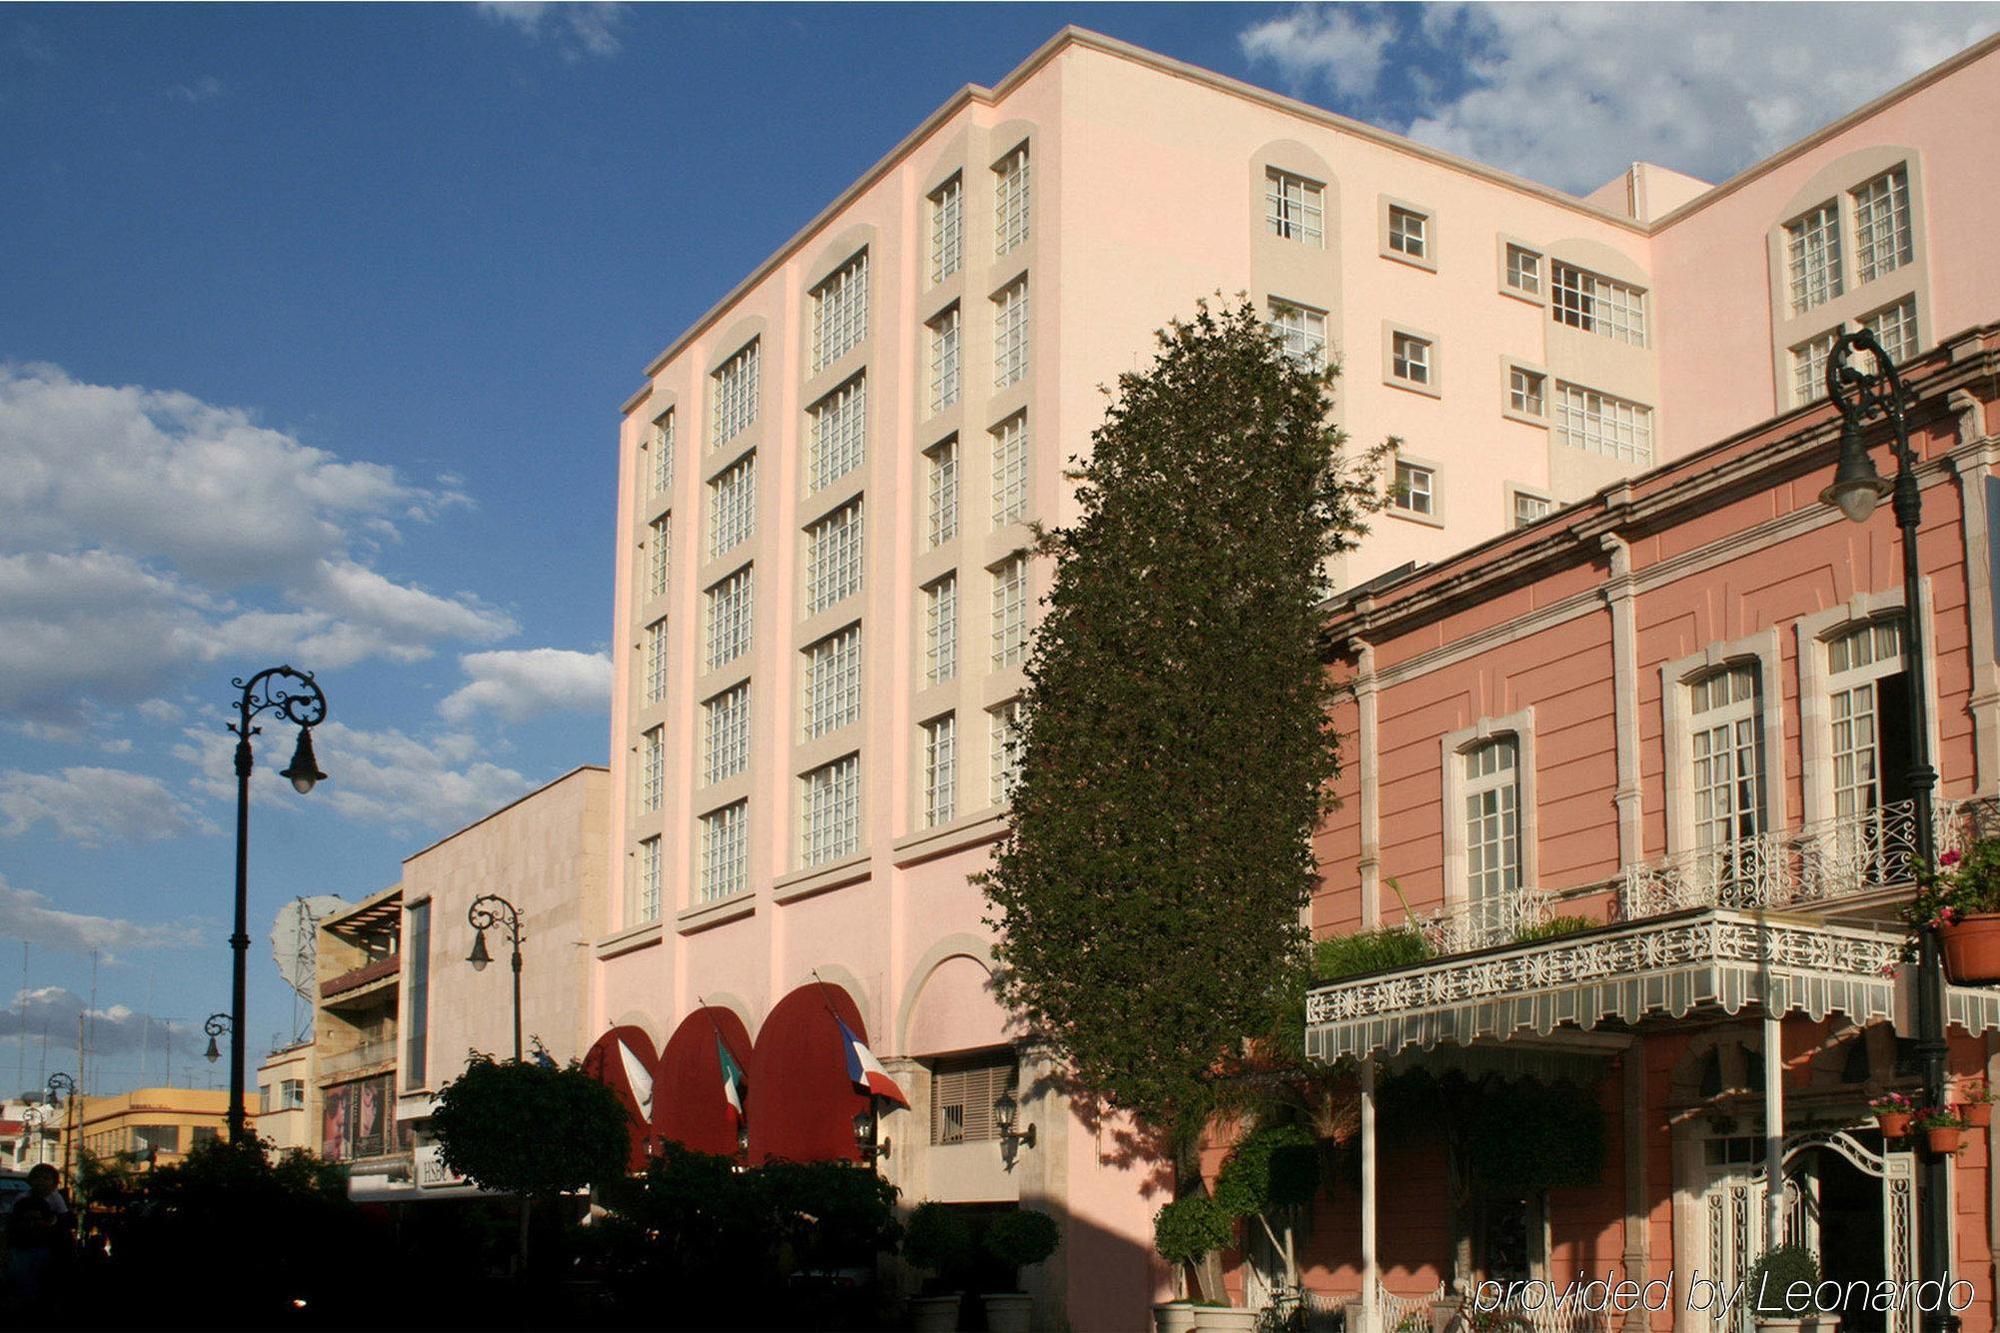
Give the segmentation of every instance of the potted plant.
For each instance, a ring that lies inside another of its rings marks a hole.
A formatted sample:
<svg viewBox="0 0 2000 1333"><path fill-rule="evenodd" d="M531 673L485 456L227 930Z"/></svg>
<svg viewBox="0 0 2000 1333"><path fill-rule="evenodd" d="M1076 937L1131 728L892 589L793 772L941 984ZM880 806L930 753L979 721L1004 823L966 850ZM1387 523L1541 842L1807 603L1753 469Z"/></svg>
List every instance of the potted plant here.
<svg viewBox="0 0 2000 1333"><path fill-rule="evenodd" d="M1032 1209L1023 1208L995 1219L984 1236L984 1248L999 1262L1015 1270L1043 1262L1053 1254L1062 1240L1059 1224L1048 1214ZM1028 1333L1032 1297L1017 1291L986 1294L984 1298L988 1330L992 1333Z"/></svg>
<svg viewBox="0 0 2000 1333"><path fill-rule="evenodd" d="M1986 1128L1991 1122L1993 1103L2000 1098L1984 1079L1975 1078L1965 1080L1959 1084L1960 1101L1955 1108L1967 1128Z"/></svg>
<svg viewBox="0 0 2000 1333"><path fill-rule="evenodd" d="M1941 943L1945 970L1952 981L1963 985L2000 983L2000 838L1976 840L1965 852L1950 850L1939 856L1937 867L1917 869L1918 892L1903 910L1903 920L1913 931L1934 928ZM1905 949L1906 958L1915 958L1915 940Z"/></svg>
<svg viewBox="0 0 2000 1333"><path fill-rule="evenodd" d="M1819 1308L1816 1297L1821 1283L1821 1271L1816 1255L1799 1245L1785 1245L1766 1252L1752 1268L1745 1293L1759 1333L1793 1333L1810 1328L1819 1333L1830 1333L1838 1327L1838 1317Z"/></svg>
<svg viewBox="0 0 2000 1333"><path fill-rule="evenodd" d="M1891 1092L1871 1100L1869 1106L1876 1116L1884 1138L1901 1138L1907 1135L1911 1118L1916 1108L1912 1100L1903 1094Z"/></svg>
<svg viewBox="0 0 2000 1333"><path fill-rule="evenodd" d="M1925 1107L1917 1110L1912 1118L1911 1131L1924 1133L1929 1151L1936 1154L1948 1154L1957 1151L1965 1124L1963 1119L1947 1108Z"/></svg>
<svg viewBox="0 0 2000 1333"><path fill-rule="evenodd" d="M1227 1212L1208 1194L1189 1194L1162 1207L1155 1218L1155 1250L1180 1274L1194 1268L1199 1280L1199 1267L1211 1252L1222 1249L1233 1240L1233 1229ZM1182 1299L1154 1307L1157 1333L1189 1333L1208 1324L1196 1322L1217 1310L1205 1290L1201 1303Z"/></svg>
<svg viewBox="0 0 2000 1333"><path fill-rule="evenodd" d="M954 1333L958 1326L962 1292L950 1286L971 1257L973 1245L970 1227L962 1214L943 1204L931 1200L916 1207L905 1230L902 1252L907 1262L930 1273L919 1294L910 1300L914 1328L920 1333Z"/></svg>

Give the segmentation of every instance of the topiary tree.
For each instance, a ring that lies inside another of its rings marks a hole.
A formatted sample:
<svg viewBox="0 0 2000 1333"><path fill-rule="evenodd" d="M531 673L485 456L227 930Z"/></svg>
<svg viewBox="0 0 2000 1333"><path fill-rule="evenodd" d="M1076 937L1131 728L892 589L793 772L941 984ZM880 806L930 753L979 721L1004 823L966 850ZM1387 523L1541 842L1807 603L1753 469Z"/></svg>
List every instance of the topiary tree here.
<svg viewBox="0 0 2000 1333"><path fill-rule="evenodd" d="M1060 1226L1053 1217L1038 1210L1023 1208L1000 1216L991 1223L983 1239L984 1249L1004 1266L1016 1270L1046 1261L1058 1248L1061 1238Z"/></svg>
<svg viewBox="0 0 2000 1333"><path fill-rule="evenodd" d="M1285 1265L1286 1285L1296 1287L1299 1282L1293 1223L1298 1210L1310 1204L1320 1187L1321 1172L1317 1137L1305 1126L1294 1124L1274 1124L1259 1127L1237 1144L1225 1162L1216 1182L1215 1199L1226 1213L1238 1219L1256 1219Z"/></svg>
<svg viewBox="0 0 2000 1333"><path fill-rule="evenodd" d="M925 1284L926 1293L941 1294L946 1285L961 1273L974 1253L971 1229L964 1216L947 1205L927 1200L914 1210L904 1230L901 1253L907 1262L932 1274Z"/></svg>
<svg viewBox="0 0 2000 1333"><path fill-rule="evenodd" d="M1077 522L1039 535L1038 553L1054 559L1054 580L1027 665L1021 771L1008 832L982 882L1001 941L999 991L1060 1060L1073 1083L1167 1137L1180 1194L1200 1190L1196 1147L1223 1080L1239 1063L1245 1038L1266 1033L1300 987L1307 939L1300 920L1316 877L1311 840L1338 765L1336 737L1325 721L1339 689L1320 658L1319 637L1328 563L1363 532L1362 515L1379 504L1372 454L1356 466L1332 417L1331 373L1288 356L1247 301L1222 310L1201 302L1194 317L1162 330L1152 368L1120 377L1116 397L1075 475Z"/></svg>
<svg viewBox="0 0 2000 1333"><path fill-rule="evenodd" d="M1164 1205L1155 1216L1155 1250L1178 1271L1193 1269L1197 1275L1197 1286L1204 1298L1211 1298L1219 1293L1200 1277L1200 1268L1212 1254L1228 1245L1233 1239L1233 1223L1226 1210L1209 1194L1191 1193Z"/></svg>

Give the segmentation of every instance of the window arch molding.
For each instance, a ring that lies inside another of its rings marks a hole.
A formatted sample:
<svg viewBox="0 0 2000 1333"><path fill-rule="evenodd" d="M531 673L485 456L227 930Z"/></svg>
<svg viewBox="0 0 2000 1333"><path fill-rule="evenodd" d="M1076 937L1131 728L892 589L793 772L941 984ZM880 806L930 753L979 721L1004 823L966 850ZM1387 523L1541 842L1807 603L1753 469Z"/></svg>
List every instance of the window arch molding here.
<svg viewBox="0 0 2000 1333"><path fill-rule="evenodd" d="M1760 828L1766 832L1780 832L1790 827L1787 778L1781 645L1776 627L1711 647L1660 666L1664 788L1668 855L1691 849L1695 844L1692 738L1694 732L1690 687L1709 676L1732 666L1755 664L1758 670L1759 761L1763 800Z"/></svg>
<svg viewBox="0 0 2000 1333"><path fill-rule="evenodd" d="M1465 759L1488 742L1505 738L1515 741L1520 884L1523 890L1540 887L1534 710L1531 706L1507 715L1483 718L1473 725L1444 735L1440 741L1443 806L1443 871L1446 908L1460 908L1469 902L1468 866L1469 852L1465 804L1469 785Z"/></svg>
<svg viewBox="0 0 2000 1333"><path fill-rule="evenodd" d="M1901 587L1881 591L1857 593L1847 601L1796 621L1799 660L1801 746L1804 773L1803 794L1804 819L1809 825L1833 817L1835 812L1832 773L1833 745L1830 703L1833 683L1828 656L1830 645L1846 633L1874 621L1903 618L1904 600ZM1935 612L1931 581L1927 577L1920 582L1920 612L1926 649L1925 667L1928 740L1933 766L1937 767L1940 748Z"/></svg>

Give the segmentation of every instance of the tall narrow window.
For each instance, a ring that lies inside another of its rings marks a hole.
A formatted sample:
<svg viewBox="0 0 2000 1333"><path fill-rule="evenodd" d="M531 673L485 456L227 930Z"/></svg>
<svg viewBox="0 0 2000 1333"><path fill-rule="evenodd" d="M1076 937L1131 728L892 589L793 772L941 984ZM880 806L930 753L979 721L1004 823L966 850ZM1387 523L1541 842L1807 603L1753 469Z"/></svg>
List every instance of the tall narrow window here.
<svg viewBox="0 0 2000 1333"><path fill-rule="evenodd" d="M711 392L713 404L711 444L719 445L732 438L755 420L757 414L759 369L759 343L754 340L714 372Z"/></svg>
<svg viewBox="0 0 2000 1333"><path fill-rule="evenodd" d="M713 559L753 536L755 531L756 454L752 452L708 482L710 539L708 555Z"/></svg>
<svg viewBox="0 0 2000 1333"><path fill-rule="evenodd" d="M747 683L732 688L704 703L705 783L711 785L725 780L745 770L749 753L749 688Z"/></svg>
<svg viewBox="0 0 2000 1333"><path fill-rule="evenodd" d="M714 901L742 892L747 886L747 826L748 800L736 802L701 817L701 892L703 902Z"/></svg>
<svg viewBox="0 0 2000 1333"><path fill-rule="evenodd" d="M708 634L706 669L713 670L742 655L750 646L752 630L753 596L752 569L747 566L710 588L706 593Z"/></svg>
<svg viewBox="0 0 2000 1333"><path fill-rule="evenodd" d="M1025 242L1029 237L1030 186L1028 145L1024 143L996 164L996 255L1005 255Z"/></svg>
<svg viewBox="0 0 2000 1333"><path fill-rule="evenodd" d="M1791 349L1793 406L1802 406L1820 399L1826 395L1825 374L1836 336L1830 332L1808 340Z"/></svg>
<svg viewBox="0 0 2000 1333"><path fill-rule="evenodd" d="M1862 322L1874 334L1892 363L1900 366L1916 354L1918 345L1915 299L1910 297L1864 318Z"/></svg>
<svg viewBox="0 0 2000 1333"><path fill-rule="evenodd" d="M657 812L662 808L665 784L665 764L664 727L654 727L644 733L642 739L642 768L641 811L647 813Z"/></svg>
<svg viewBox="0 0 2000 1333"><path fill-rule="evenodd" d="M994 527L1001 527L1025 517L1028 505L1028 442L1025 412L1012 417L992 432L992 447Z"/></svg>
<svg viewBox="0 0 2000 1333"><path fill-rule="evenodd" d="M1633 345L1646 345L1645 293L1639 289L1559 261L1552 264L1552 287L1551 316L1555 322Z"/></svg>
<svg viewBox="0 0 2000 1333"><path fill-rule="evenodd" d="M1286 354L1302 365L1315 369L1324 369L1326 362L1326 317L1324 312L1287 302L1273 300L1270 307L1270 328L1279 339Z"/></svg>
<svg viewBox="0 0 2000 1333"><path fill-rule="evenodd" d="M676 443L676 417L671 409L655 420L648 446L651 456L651 488L656 494L671 490L674 478Z"/></svg>
<svg viewBox="0 0 2000 1333"><path fill-rule="evenodd" d="M995 298L995 387L1006 387L1024 378L1028 371L1028 287L1026 277L1010 285Z"/></svg>
<svg viewBox="0 0 2000 1333"><path fill-rule="evenodd" d="M852 855L858 850L860 801L859 755L848 755L802 776L801 863L809 867Z"/></svg>
<svg viewBox="0 0 2000 1333"><path fill-rule="evenodd" d="M408 998L404 1029L403 1089L407 1090L425 1087L427 1077L427 1045L428 1033L430 901L409 905L404 936L404 985Z"/></svg>
<svg viewBox="0 0 2000 1333"><path fill-rule="evenodd" d="M1695 845L1706 848L1729 848L1758 836L1763 827L1759 669L1755 663L1727 667L1690 685L1692 781Z"/></svg>
<svg viewBox="0 0 2000 1333"><path fill-rule="evenodd" d="M668 589L670 570L671 536L671 515L664 515L649 525L649 587L651 596L656 597L664 595Z"/></svg>
<svg viewBox="0 0 2000 1333"><path fill-rule="evenodd" d="M1521 881L1521 851L1519 833L1518 741L1511 736L1489 741L1464 754L1467 898L1485 925L1498 926L1506 923Z"/></svg>
<svg viewBox="0 0 2000 1333"><path fill-rule="evenodd" d="M861 503L858 499L841 507L806 530L808 546L806 592L806 615L814 614L860 592L863 579L863 519Z"/></svg>
<svg viewBox="0 0 2000 1333"><path fill-rule="evenodd" d="M924 827L936 827L951 822L956 816L956 733L955 714L947 713L924 724Z"/></svg>
<svg viewBox="0 0 2000 1333"><path fill-rule="evenodd" d="M1796 315L1841 295L1843 289L1841 268L1839 219L1836 205L1830 200L1786 225L1788 268L1792 312Z"/></svg>
<svg viewBox="0 0 2000 1333"><path fill-rule="evenodd" d="M1900 622L1884 619L1856 627L1827 644L1831 692L1830 705L1834 813L1846 820L1907 798L1907 772L1910 762L1907 720L1908 695L1903 669Z"/></svg>
<svg viewBox="0 0 2000 1333"><path fill-rule="evenodd" d="M1027 657L1027 559L1025 555L1016 555L1003 562L993 573L992 598L992 668L998 670L1018 664Z"/></svg>
<svg viewBox="0 0 2000 1333"><path fill-rule="evenodd" d="M1557 382L1554 421L1557 443L1643 465L1651 465L1653 455L1651 409L1576 385Z"/></svg>
<svg viewBox="0 0 2000 1333"><path fill-rule="evenodd" d="M929 322L930 346L930 409L934 414L956 403L960 395L960 309L956 303Z"/></svg>
<svg viewBox="0 0 2000 1333"><path fill-rule="evenodd" d="M1271 233L1284 239L1298 241L1312 248L1322 248L1324 241L1323 205L1323 188L1319 183L1271 168L1266 175L1267 228Z"/></svg>
<svg viewBox="0 0 2000 1333"><path fill-rule="evenodd" d="M1022 714L1021 701L1017 698L1008 701L989 711L989 800L996 805L1007 804L1011 799L1021 773L1021 749L1019 726Z"/></svg>
<svg viewBox="0 0 2000 1333"><path fill-rule="evenodd" d="M804 736L809 740L826 735L855 721L859 716L861 696L861 648L860 627L855 624L804 649Z"/></svg>
<svg viewBox="0 0 2000 1333"><path fill-rule="evenodd" d="M860 467L865 459L866 379L858 375L814 405L809 412L811 419L811 444L808 471L808 490L817 491Z"/></svg>
<svg viewBox="0 0 2000 1333"><path fill-rule="evenodd" d="M957 620L957 591L955 574L948 574L925 587L926 682L933 685L953 678L956 674Z"/></svg>
<svg viewBox="0 0 2000 1333"><path fill-rule="evenodd" d="M640 844L640 870L636 896L634 924L658 920L661 908L662 842L658 836L643 839Z"/></svg>
<svg viewBox="0 0 2000 1333"><path fill-rule="evenodd" d="M646 631L646 672L645 703L650 704L657 703L665 697L667 682L667 620L663 618L648 625Z"/></svg>
<svg viewBox="0 0 2000 1333"><path fill-rule="evenodd" d="M864 250L813 289L813 343L812 368L815 373L833 363L867 337L868 253Z"/></svg>
<svg viewBox="0 0 2000 1333"><path fill-rule="evenodd" d="M963 181L961 175L956 174L929 196L931 215L931 281L935 284L957 272L962 265L963 231Z"/></svg>
<svg viewBox="0 0 2000 1333"><path fill-rule="evenodd" d="M1907 167L1901 165L1863 184L1853 192L1859 282L1869 282L1913 261L1914 254Z"/></svg>
<svg viewBox="0 0 2000 1333"><path fill-rule="evenodd" d="M958 531L958 509L957 440L955 436L943 441L927 452L928 468L928 545L934 548L954 539Z"/></svg>

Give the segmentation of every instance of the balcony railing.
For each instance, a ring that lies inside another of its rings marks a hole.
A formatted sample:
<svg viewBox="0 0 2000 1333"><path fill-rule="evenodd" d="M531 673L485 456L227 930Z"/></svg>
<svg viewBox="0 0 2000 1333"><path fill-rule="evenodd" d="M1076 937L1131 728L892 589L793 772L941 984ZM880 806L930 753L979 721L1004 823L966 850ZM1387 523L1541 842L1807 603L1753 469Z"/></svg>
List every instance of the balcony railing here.
<svg viewBox="0 0 2000 1333"><path fill-rule="evenodd" d="M395 1060L399 1049L398 1038L389 1037L360 1043L343 1051L319 1057L317 1073L319 1080L323 1083Z"/></svg>
<svg viewBox="0 0 2000 1333"><path fill-rule="evenodd" d="M386 956L347 971L323 982L320 988L322 998L330 998L350 992L385 978L398 975L400 967L400 953L393 953Z"/></svg>

